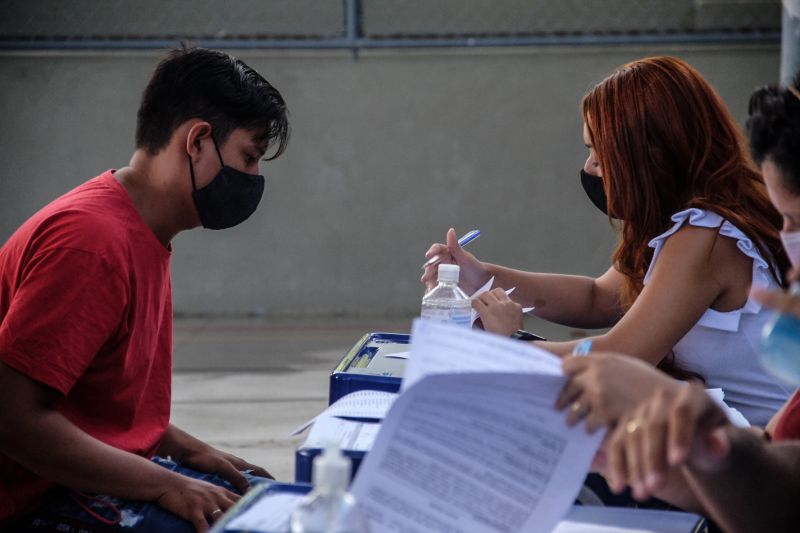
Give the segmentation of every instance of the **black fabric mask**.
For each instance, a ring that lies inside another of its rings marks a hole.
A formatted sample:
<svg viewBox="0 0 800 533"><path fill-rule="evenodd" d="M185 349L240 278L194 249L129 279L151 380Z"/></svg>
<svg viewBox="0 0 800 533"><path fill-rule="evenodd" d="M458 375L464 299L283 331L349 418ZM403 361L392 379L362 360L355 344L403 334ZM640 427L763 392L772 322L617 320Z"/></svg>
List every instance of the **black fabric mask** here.
<svg viewBox="0 0 800 533"><path fill-rule="evenodd" d="M210 183L201 189L197 189L191 158L189 160L193 190L192 194L195 205L203 226L208 229L224 229L236 226L251 216L256 209L262 197L265 185L265 178L261 175L253 175L242 172L224 164L216 142L212 139L220 161L222 168Z"/></svg>
<svg viewBox="0 0 800 533"><path fill-rule="evenodd" d="M607 198L604 187L602 178L596 175L589 174L582 169L580 171L581 183L588 197L597 208L605 214L608 215L607 206Z"/></svg>

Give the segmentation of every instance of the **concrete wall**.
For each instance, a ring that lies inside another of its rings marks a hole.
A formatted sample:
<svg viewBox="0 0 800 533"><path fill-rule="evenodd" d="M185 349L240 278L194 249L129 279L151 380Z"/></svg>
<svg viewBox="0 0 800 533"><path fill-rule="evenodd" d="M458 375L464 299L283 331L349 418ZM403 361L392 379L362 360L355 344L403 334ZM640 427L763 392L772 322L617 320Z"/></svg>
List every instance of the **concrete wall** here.
<svg viewBox="0 0 800 533"><path fill-rule="evenodd" d="M173 276L176 312L193 314L364 315L405 315L417 312L421 292L419 267L429 243L442 239L449 225L463 231L479 227L484 235L469 248L483 259L533 270L596 274L605 270L615 237L604 216L591 205L580 187L578 172L585 159L578 102L585 90L622 62L647 55L669 53L687 59L712 81L739 120L744 120L748 95L756 85L777 82L779 58L778 46L717 46L709 47L544 48L366 52L356 61L346 52L244 52L237 54L282 90L291 111L293 138L286 155L265 167L269 186L259 211L244 225L221 233L200 229L180 235L174 243ZM0 243L46 201L108 168L125 165L131 155L138 97L160 55L154 52L109 53L0 53L0 162Z"/></svg>

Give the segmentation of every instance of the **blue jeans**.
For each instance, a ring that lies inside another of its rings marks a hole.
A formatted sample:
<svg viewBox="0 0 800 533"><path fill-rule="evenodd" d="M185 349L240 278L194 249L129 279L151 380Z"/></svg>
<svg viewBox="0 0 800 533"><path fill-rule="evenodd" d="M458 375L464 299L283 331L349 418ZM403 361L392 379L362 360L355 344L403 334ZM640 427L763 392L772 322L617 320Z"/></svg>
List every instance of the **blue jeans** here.
<svg viewBox="0 0 800 533"><path fill-rule="evenodd" d="M52 492L41 506L12 526L12 531L24 532L28 531L70 533L136 533L159 532L192 533L196 531L192 524L173 514L153 502L124 500L108 496L79 494L63 487ZM154 457L153 462L180 474L212 483L234 492L238 492L229 482L214 474L203 473L184 467L169 459ZM251 485L272 481L243 472ZM105 518L105 522L97 517Z"/></svg>

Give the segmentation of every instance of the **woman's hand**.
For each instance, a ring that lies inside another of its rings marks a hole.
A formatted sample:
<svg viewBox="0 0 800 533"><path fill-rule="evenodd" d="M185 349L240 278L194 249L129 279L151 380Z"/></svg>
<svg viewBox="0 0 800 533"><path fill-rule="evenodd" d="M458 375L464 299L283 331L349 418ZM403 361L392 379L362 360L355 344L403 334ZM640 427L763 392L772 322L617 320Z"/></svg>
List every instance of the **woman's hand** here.
<svg viewBox="0 0 800 533"><path fill-rule="evenodd" d="M711 471L719 467L728 455L730 448L730 443L726 429L730 428L725 414L699 385L689 384L678 389L659 387L651 396L622 420L606 443L607 476L610 488L616 492L621 492L626 485L631 487L635 498L642 500L649 498L666 483L669 469L687 464L702 471Z"/></svg>
<svg viewBox="0 0 800 533"><path fill-rule="evenodd" d="M587 432L592 433L604 426L612 427L623 417L651 394L656 387L672 390L681 387L681 383L674 380L645 362L632 357L610 353L594 352L587 357L564 357L562 365L563 371L569 379L556 402L556 409L570 408L567 415L567 424L571 426L585 419Z"/></svg>
<svg viewBox="0 0 800 533"><path fill-rule="evenodd" d="M472 306L479 314L483 329L504 336L509 336L523 327L523 317L521 305L512 300L501 287L480 294L472 300Z"/></svg>
<svg viewBox="0 0 800 533"><path fill-rule="evenodd" d="M456 264L460 267L459 286L467 295L471 295L488 282L491 277L485 265L471 254L465 251L458 243L458 239L454 229L450 228L447 233L446 240L447 244L433 244L425 254L426 260L436 255L440 256L440 262L426 268L421 280L425 285L428 291L437 285L438 264L443 263Z"/></svg>
<svg viewBox="0 0 800 533"><path fill-rule="evenodd" d="M767 307L774 309L782 313L790 314L800 319L800 294L792 294L777 290L754 289L752 292L753 297Z"/></svg>

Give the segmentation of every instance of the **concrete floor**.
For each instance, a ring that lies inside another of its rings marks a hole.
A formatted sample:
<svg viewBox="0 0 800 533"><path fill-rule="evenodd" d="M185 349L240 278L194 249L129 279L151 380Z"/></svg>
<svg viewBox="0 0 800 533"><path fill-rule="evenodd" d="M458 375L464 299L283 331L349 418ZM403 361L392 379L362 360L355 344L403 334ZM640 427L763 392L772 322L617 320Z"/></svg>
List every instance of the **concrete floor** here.
<svg viewBox="0 0 800 533"><path fill-rule="evenodd" d="M290 438L288 434L301 424L321 412L327 405L329 373L354 344L367 332L385 332L408 333L412 319L355 319L279 320L255 319L176 319L174 331L174 361L172 422L191 434L217 447L267 469L280 481L294 481L294 452L306 435ZM532 318L525 322L528 329L555 340L584 336L587 332L573 331Z"/></svg>
<svg viewBox="0 0 800 533"><path fill-rule="evenodd" d="M294 449L305 439L304 435L288 438L288 434L302 423L319 413L327 406L328 376L331 370L364 333L372 331L408 332L411 320L285 320L279 321L260 319L192 319L175 321L172 422L204 441L267 469L279 480L294 481Z"/></svg>

